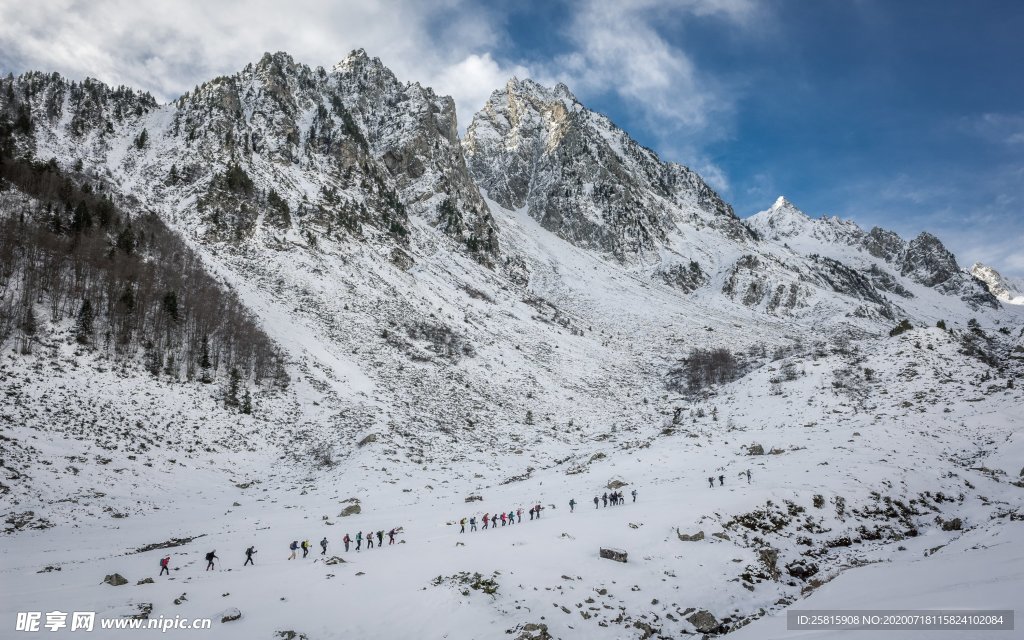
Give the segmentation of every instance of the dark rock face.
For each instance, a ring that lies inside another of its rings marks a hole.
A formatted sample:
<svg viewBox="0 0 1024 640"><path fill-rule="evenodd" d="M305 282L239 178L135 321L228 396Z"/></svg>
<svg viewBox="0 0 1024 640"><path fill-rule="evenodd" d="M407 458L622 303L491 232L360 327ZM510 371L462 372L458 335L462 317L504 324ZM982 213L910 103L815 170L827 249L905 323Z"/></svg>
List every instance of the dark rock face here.
<svg viewBox="0 0 1024 640"><path fill-rule="evenodd" d="M729 207L696 173L679 165L663 162L651 151L638 144L606 118L583 107L563 84L549 89L529 80L511 79L505 88L494 92L486 105L473 119L463 143L470 172L489 197L508 209L525 208L542 226L578 246L605 251L623 260L663 245L672 229L681 223L715 227L734 239L751 236Z"/></svg>
<svg viewBox="0 0 1024 640"><path fill-rule="evenodd" d="M934 287L947 284L956 285L960 282L950 282L955 279L962 279L962 275L954 257L936 237L926 232L923 232L909 243L906 253L901 262L901 274L927 287Z"/></svg>
<svg viewBox="0 0 1024 640"><path fill-rule="evenodd" d="M865 236L862 241L864 248L874 257L890 262L899 262L906 250L906 243L897 233L874 226Z"/></svg>

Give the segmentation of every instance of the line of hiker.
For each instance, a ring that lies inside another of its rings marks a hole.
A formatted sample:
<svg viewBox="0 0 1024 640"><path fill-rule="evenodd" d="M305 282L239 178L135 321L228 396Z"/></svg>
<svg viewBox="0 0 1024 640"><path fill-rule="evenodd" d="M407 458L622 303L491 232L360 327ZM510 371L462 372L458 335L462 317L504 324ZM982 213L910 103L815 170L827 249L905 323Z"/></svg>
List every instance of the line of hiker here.
<svg viewBox="0 0 1024 640"><path fill-rule="evenodd" d="M358 531L354 539L346 532L342 539L345 552L349 552L353 542L355 542L355 551L362 551L364 540L368 549L376 547L381 549L384 545L384 535L388 536L388 546L395 544L395 536L401 531L401 527L395 527L386 533L382 530L366 532L365 537L363 531ZM303 559L308 556L311 546L308 540L304 540L300 543L294 540L289 547L291 554L288 558L289 560L296 559L298 551L301 550ZM321 556L327 556L328 540L325 536L320 542ZM376 546L374 541L376 538Z"/></svg>
<svg viewBox="0 0 1024 640"><path fill-rule="evenodd" d="M522 522L523 510L522 507L497 514L485 513L480 520L482 523L482 529L497 529L499 521L501 526L512 525ZM478 531L476 515L468 517L462 517L459 522L460 526L460 533L465 533L467 524L469 525L469 531ZM540 504L532 505L528 510L529 520L540 519L541 512L543 508Z"/></svg>
<svg viewBox="0 0 1024 640"><path fill-rule="evenodd" d="M610 493L605 492L602 496L596 496L592 499L595 505L595 509L599 508L602 503L605 508L610 504L613 506L617 506L625 503L625 497L623 493L618 491ZM637 496L636 488L631 491L632 500L635 504Z"/></svg>

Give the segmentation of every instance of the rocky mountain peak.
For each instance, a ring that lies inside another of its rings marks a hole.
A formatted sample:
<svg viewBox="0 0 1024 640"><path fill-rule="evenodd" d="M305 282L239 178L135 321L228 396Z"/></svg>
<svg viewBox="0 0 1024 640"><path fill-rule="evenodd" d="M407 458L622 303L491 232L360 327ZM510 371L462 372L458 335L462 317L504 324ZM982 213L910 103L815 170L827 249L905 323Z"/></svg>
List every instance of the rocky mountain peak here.
<svg viewBox="0 0 1024 640"><path fill-rule="evenodd" d="M1009 304L1024 305L1024 279L1016 279L1005 277L992 267L976 261L969 270L971 276L980 281L987 287L990 293L1000 300Z"/></svg>
<svg viewBox="0 0 1024 640"><path fill-rule="evenodd" d="M735 238L747 233L727 205L692 170L661 160L654 152L639 144L606 117L581 105L565 85L546 87L534 81L511 78L504 88L494 91L485 105L474 117L462 142L471 174L488 196L503 207L514 209L524 208L547 229L580 246L608 252L623 260L665 245L680 225L710 225L719 227Z"/></svg>
<svg viewBox="0 0 1024 640"><path fill-rule="evenodd" d="M952 253L948 251L937 237L927 232L921 232L917 237L910 241L901 268L902 274L925 286L932 287L948 283L961 273L955 258Z"/></svg>

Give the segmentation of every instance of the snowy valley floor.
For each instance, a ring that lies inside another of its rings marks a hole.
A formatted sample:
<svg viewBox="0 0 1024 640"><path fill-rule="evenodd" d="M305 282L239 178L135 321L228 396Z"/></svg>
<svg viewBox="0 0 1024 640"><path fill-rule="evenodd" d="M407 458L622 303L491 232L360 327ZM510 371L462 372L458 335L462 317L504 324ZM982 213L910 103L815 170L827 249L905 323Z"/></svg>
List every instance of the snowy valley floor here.
<svg viewBox="0 0 1024 640"><path fill-rule="evenodd" d="M56 528L9 533L0 556L0 637L12 637L18 611L96 611L101 619L152 610L148 617L214 618L212 631L169 631L166 637L269 638L380 638L541 638L537 623L558 638L681 638L715 622L740 627L736 638L975 638L978 632L816 633L785 631L785 608L1015 608L1024 592L1024 492L1019 475L1024 453L1022 393L999 380L984 380L985 365L957 354L955 343L939 330L919 330L878 344L864 355L795 356L766 366L686 407L676 422L610 431L574 444L542 439L519 455L474 446L452 447L449 464L407 462L371 442L331 469L309 469L274 454L300 443L260 443L253 452L211 454L205 465L133 474L133 489L102 498L124 517L80 517L58 505L36 504L37 514L57 520ZM522 524L459 535L458 518L524 508ZM342 553L343 535L402 526L397 545ZM15 426L6 435L86 455L96 451L89 438L42 443L39 429ZM638 503L595 509L591 500L616 479L638 492ZM288 543L307 538L315 546L308 559L288 561ZM325 565L316 546L323 535L345 563ZM598 557L600 546L628 551L625 565ZM137 553L147 545L197 535L192 543ZM203 556L213 549L221 559L215 571L205 572ZM525 509L538 502L545 506L541 520L530 522ZM241 567L248 545L257 547L256 567ZM162 555L171 555L171 577L157 577ZM114 572L129 580L121 587L101 583ZM1024 637L1019 630L987 633L984 638ZM241 619L222 624L222 613L235 607ZM708 488L707 477L721 475L725 486ZM339 516L356 498L361 513ZM792 379L776 382L788 361ZM750 445L761 445L764 455L750 455ZM133 632L96 630L113 637ZM752 470L749 486L740 473Z"/></svg>

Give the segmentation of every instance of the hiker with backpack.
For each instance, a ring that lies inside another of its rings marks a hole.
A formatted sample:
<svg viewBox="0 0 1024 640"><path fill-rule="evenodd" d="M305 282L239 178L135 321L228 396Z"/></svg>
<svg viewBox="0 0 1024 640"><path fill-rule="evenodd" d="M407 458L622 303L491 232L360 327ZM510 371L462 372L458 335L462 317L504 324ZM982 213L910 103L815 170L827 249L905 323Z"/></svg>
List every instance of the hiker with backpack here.
<svg viewBox="0 0 1024 640"><path fill-rule="evenodd" d="M709 477L708 479L709 483L709 488L714 488L714 479L713 477Z"/></svg>
<svg viewBox="0 0 1024 640"><path fill-rule="evenodd" d="M366 537L367 547L369 549L374 547L373 536L374 538L374 534L372 531L367 533Z"/></svg>
<svg viewBox="0 0 1024 640"><path fill-rule="evenodd" d="M460 534L465 533L465 529L467 521L467 520L464 516L460 521Z"/></svg>
<svg viewBox="0 0 1024 640"><path fill-rule="evenodd" d="M303 554L302 558L306 558L308 555L310 547L310 544L308 540L302 540L301 547Z"/></svg>
<svg viewBox="0 0 1024 640"><path fill-rule="evenodd" d="M388 533L389 539L389 546L395 544L395 539L396 531L393 527Z"/></svg>
<svg viewBox="0 0 1024 640"><path fill-rule="evenodd" d="M470 531L472 532L477 531L476 517L472 516L469 521L470 525Z"/></svg>
<svg viewBox="0 0 1024 640"><path fill-rule="evenodd" d="M383 540L384 534L383 530L379 530L376 535L377 535L378 544L378 548L382 548L383 544Z"/></svg>
<svg viewBox="0 0 1024 640"><path fill-rule="evenodd" d="M160 560L160 566L161 568L160 573L161 577L165 572L169 575L169 566L170 556L166 556Z"/></svg>
<svg viewBox="0 0 1024 640"><path fill-rule="evenodd" d="M289 547L291 553L288 560L296 559L296 556L299 545L297 541L293 540Z"/></svg>
<svg viewBox="0 0 1024 640"><path fill-rule="evenodd" d="M482 520L483 520L483 529L488 529L489 519L489 513L485 513Z"/></svg>
<svg viewBox="0 0 1024 640"><path fill-rule="evenodd" d="M573 513L576 502L574 499L570 499L569 504L570 508L570 512Z"/></svg>
<svg viewBox="0 0 1024 640"><path fill-rule="evenodd" d="M360 551L362 543L363 535L361 531L357 531L356 542L356 552Z"/></svg>
<svg viewBox="0 0 1024 640"><path fill-rule="evenodd" d="M205 557L207 561L207 565L206 570L207 571L214 569L214 560L220 558L215 554L215 550L207 553Z"/></svg>
<svg viewBox="0 0 1024 640"><path fill-rule="evenodd" d="M253 557L256 552L253 546L251 546L245 550L246 560L243 566L250 565L250 564L254 566Z"/></svg>
<svg viewBox="0 0 1024 640"><path fill-rule="evenodd" d="M516 514L519 522L521 523L522 512L522 508L521 507L516 510Z"/></svg>
<svg viewBox="0 0 1024 640"><path fill-rule="evenodd" d="M536 519L540 519L542 507L540 504L536 504L534 508L535 508L535 511Z"/></svg>
<svg viewBox="0 0 1024 640"><path fill-rule="evenodd" d="M599 508L599 504L600 500L598 496L593 497L593 501L595 505L595 509Z"/></svg>
<svg viewBox="0 0 1024 640"><path fill-rule="evenodd" d="M350 537L348 533L346 533L342 541L344 545L346 554L349 550L349 546L351 541Z"/></svg>
<svg viewBox="0 0 1024 640"><path fill-rule="evenodd" d="M634 489L631 492L633 504L634 503L636 502L637 495L637 491L638 490Z"/></svg>
<svg viewBox="0 0 1024 640"><path fill-rule="evenodd" d="M328 540L326 536L320 541L321 550L322 548L321 555L326 555L328 544Z"/></svg>

